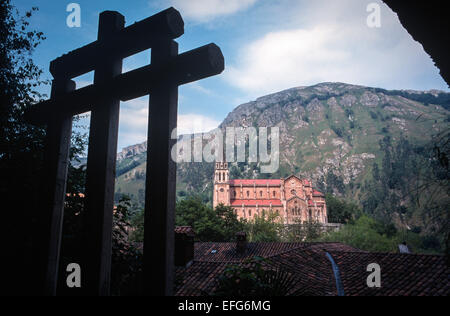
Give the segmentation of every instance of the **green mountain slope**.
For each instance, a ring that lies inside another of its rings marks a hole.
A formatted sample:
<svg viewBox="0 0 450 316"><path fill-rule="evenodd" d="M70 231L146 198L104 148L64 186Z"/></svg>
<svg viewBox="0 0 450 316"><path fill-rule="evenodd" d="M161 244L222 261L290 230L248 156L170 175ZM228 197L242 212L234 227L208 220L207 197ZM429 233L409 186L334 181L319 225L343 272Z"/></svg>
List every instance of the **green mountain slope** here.
<svg viewBox="0 0 450 316"><path fill-rule="evenodd" d="M450 94L437 91L395 91L338 83L323 83L309 87L299 87L269 95L239 106L229 114L220 127L223 131L227 127L267 127L278 126L280 130L280 168L277 173L270 175L260 175L258 164L232 164L231 171L232 178L241 177L251 178L266 177L279 178L294 174L312 179L313 183L320 188L356 201L360 200L363 183L372 177L372 169L375 163L381 166L386 151L379 145L387 136L394 145L402 138L417 147L430 143L432 136L447 126L450 115ZM136 148L131 147L119 156L116 192L129 194L137 201L143 203L146 144L141 144ZM187 194L202 194L205 200L212 199L212 185L213 165L206 163L183 163L178 165L177 184L178 196L181 198Z"/></svg>

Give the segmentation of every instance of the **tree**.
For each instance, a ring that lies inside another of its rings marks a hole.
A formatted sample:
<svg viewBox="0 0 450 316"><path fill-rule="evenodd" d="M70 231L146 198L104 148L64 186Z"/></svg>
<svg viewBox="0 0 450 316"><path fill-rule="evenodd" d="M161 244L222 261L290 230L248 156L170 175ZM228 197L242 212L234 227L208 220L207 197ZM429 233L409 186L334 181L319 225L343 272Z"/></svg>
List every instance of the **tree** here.
<svg viewBox="0 0 450 316"><path fill-rule="evenodd" d="M6 244L13 249L5 250L10 258L11 271L17 271L16 278L9 289L9 294L16 292L24 294L24 289L15 287L32 279L32 268L26 265L32 261L30 248L33 242L33 237L31 233L35 227L35 207L39 198L38 189L41 183L40 176L44 138L44 133L43 129L26 124L23 119L24 110L33 102L43 97L36 91L37 86L43 83L40 79L41 71L33 62L31 55L34 49L44 38L41 32L29 30L29 19L37 9L33 8L22 17L12 5L9 0L0 1L0 175L0 195L2 199L2 210L6 211L4 215L12 217L2 230L8 240Z"/></svg>
<svg viewBox="0 0 450 316"><path fill-rule="evenodd" d="M322 235L323 231L322 224L316 221L312 220L305 222L301 222L301 220L297 220L294 224L284 228L285 234L287 242L309 242L314 241Z"/></svg>
<svg viewBox="0 0 450 316"><path fill-rule="evenodd" d="M327 210L328 214L328 218L329 222L334 223L340 223L344 224L350 222L348 221L354 220L360 216L362 212L356 204L345 202L347 201L342 201L336 198L332 194L327 194L326 197Z"/></svg>
<svg viewBox="0 0 450 316"><path fill-rule="evenodd" d="M237 216L234 211L234 209L228 206L224 206L223 204L219 204L215 209L216 216L218 216L222 222L223 232L224 236L224 240L231 241L235 239L236 233L244 230L244 222L238 220Z"/></svg>
<svg viewBox="0 0 450 316"><path fill-rule="evenodd" d="M24 112L34 102L41 101L44 96L37 91L38 87L48 83L40 79L42 72L34 63L32 57L33 51L45 38L41 32L29 29L29 19L38 8L33 8L22 17L12 5L10 0L2 0L0 4L0 175L0 194L2 198L2 209L14 217L2 230L6 236L7 246L12 246L12 250L5 250L9 258L7 263L12 265L7 273L15 278L10 286L4 285L10 293L35 294L41 289L32 288L41 284L34 281L37 276L36 264L33 260L32 250L37 248L35 234L41 228L37 225L39 213L35 207L41 203L41 194L42 178L47 175L42 174L43 155L45 139L45 130L41 127L32 126L25 121ZM64 223L61 259L79 257L80 234L84 204L85 168L73 166L74 160L85 153L85 147L87 143L87 134L77 127L72 134L72 145L70 150L67 189L68 194L64 212ZM128 223L128 217L124 214L129 210L124 199L118 206L114 216L113 249L113 271L119 271L121 266L131 267L130 261L136 254L121 232ZM117 284L117 278L123 278L123 272L114 272L113 277L113 284ZM60 276L65 274L65 264L60 262ZM74 122L78 122L79 117L75 117ZM123 263L126 256L127 262ZM62 282L65 278L59 278Z"/></svg>
<svg viewBox="0 0 450 316"><path fill-rule="evenodd" d="M250 242L277 242L281 240L281 236L283 229L283 224L281 224L280 217L278 213L271 213L263 211L261 215L255 216L251 221L246 221L246 231Z"/></svg>
<svg viewBox="0 0 450 316"><path fill-rule="evenodd" d="M191 226L195 232L197 241L208 241L225 242L234 241L236 232L244 231L245 227L243 222L239 221L234 211L231 207L220 205L214 209L205 204L201 196L189 196L184 199L177 202L176 207L176 226ZM144 211L142 209L134 215L131 221L133 229L131 240L138 242L142 242L144 238Z"/></svg>
<svg viewBox="0 0 450 316"><path fill-rule="evenodd" d="M129 237L129 231L131 227L130 218L130 209L131 205L130 198L123 195L119 202L114 208L113 217L112 244L111 285L111 291L113 295L128 294L138 294L140 284L139 277L142 272L142 254L135 246ZM82 231L84 207L85 199L83 194L69 194L66 199L66 206L64 212L64 231L61 249L61 260L59 272L61 276L65 274L65 267L72 262L81 262L83 250L82 236L80 232ZM64 278L59 278L59 294L66 295L73 295L75 290L66 288Z"/></svg>

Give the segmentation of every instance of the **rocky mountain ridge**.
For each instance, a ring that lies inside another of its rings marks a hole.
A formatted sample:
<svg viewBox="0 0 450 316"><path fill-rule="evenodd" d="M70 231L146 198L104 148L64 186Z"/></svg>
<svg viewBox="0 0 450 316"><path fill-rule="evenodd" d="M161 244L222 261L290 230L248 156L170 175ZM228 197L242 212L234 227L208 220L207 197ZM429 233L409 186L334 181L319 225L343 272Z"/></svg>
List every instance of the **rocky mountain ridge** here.
<svg viewBox="0 0 450 316"><path fill-rule="evenodd" d="M231 164L231 177L260 178L279 178L294 174L312 179L315 184L320 186L332 181L346 187L352 186L352 197L357 198L359 185L369 176L369 172L374 163L380 163L383 156L379 143L387 136L395 142L404 137L416 144L426 143L445 125L450 115L450 94L440 91L387 90L340 83L322 83L311 87L298 87L265 96L236 107L225 119L219 127L225 131L226 127L280 127L280 169L276 173L268 175L261 174L259 164ZM146 143L126 147L118 154L119 166L126 166L118 176L117 187L120 192L133 194L135 196L142 195L143 181L139 180L145 170L145 159ZM177 188L181 195L192 193L211 195L213 165L205 163L183 163L178 165Z"/></svg>

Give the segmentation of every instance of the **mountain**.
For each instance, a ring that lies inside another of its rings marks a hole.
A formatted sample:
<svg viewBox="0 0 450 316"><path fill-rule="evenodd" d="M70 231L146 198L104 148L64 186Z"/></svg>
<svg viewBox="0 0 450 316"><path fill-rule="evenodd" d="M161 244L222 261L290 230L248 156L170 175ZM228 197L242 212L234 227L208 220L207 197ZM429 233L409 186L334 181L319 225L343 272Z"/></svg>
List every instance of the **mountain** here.
<svg viewBox="0 0 450 316"><path fill-rule="evenodd" d="M435 135L448 125L450 114L450 94L440 91L389 90L339 83L322 83L308 87L298 87L261 97L254 101L238 106L225 118L220 127L224 132L226 127L268 127L277 126L280 130L280 167L278 172L268 176L274 178L284 177L293 174L309 178L319 188L356 201L360 199L365 181L371 179L374 164L382 166L386 151L382 144L386 139L393 144L405 139L415 146L422 146L429 143ZM142 203L144 194L145 157L146 143L125 148L118 156L116 192L131 194L137 202ZM205 201L212 199L212 185L213 165L208 163L178 163L177 188L179 198L192 193L203 195ZM259 173L259 164L234 163L230 169L232 177L259 178L269 177Z"/></svg>

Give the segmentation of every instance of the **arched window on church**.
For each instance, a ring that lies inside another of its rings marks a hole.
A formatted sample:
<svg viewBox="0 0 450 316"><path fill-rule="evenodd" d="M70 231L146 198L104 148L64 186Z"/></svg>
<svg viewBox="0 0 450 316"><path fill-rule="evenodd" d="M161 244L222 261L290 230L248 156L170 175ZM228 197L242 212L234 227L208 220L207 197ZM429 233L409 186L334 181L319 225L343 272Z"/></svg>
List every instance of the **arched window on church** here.
<svg viewBox="0 0 450 316"><path fill-rule="evenodd" d="M237 193L238 192L234 191L234 197L236 197Z"/></svg>
<svg viewBox="0 0 450 316"><path fill-rule="evenodd" d="M276 191L273 191L273 197L276 197Z"/></svg>
<svg viewBox="0 0 450 316"><path fill-rule="evenodd" d="M250 210L248 211L249 215L249 217L250 219L252 215L252 211Z"/></svg>
<svg viewBox="0 0 450 316"><path fill-rule="evenodd" d="M263 191L260 191L260 197L264 196L263 195Z"/></svg>
<svg viewBox="0 0 450 316"><path fill-rule="evenodd" d="M219 179L217 180L221 181L221 173L219 173Z"/></svg>
<svg viewBox="0 0 450 316"><path fill-rule="evenodd" d="M250 193L251 192L247 191L247 197L249 197Z"/></svg>

